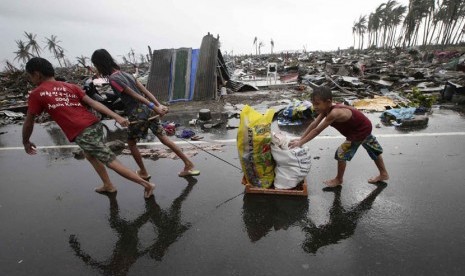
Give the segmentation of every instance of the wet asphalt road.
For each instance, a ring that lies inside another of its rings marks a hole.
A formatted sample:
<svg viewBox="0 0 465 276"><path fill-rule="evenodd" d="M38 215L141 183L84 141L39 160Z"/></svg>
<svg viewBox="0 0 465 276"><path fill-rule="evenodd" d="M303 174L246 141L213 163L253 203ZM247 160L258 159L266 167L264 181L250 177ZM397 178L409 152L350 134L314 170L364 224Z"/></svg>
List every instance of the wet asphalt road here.
<svg viewBox="0 0 465 276"><path fill-rule="evenodd" d="M188 179L177 177L183 162L169 159L145 160L156 186L155 197L144 201L142 189L110 171L110 176L119 190L116 196L99 195L92 190L99 185L98 177L87 162L73 158L73 148L40 148L38 156L28 156L21 148L21 125L0 127L0 158L0 275L308 275L313 274L330 275L463 275L465 268L463 257L465 245L465 172L465 117L453 111L435 109L428 126L422 130L400 131L391 127L375 128L374 132L385 151L384 158L391 177L387 185L372 186L365 181L376 173L376 167L362 148L348 165L343 186L340 190L324 191L322 181L334 176L336 168L333 152L343 139L332 129L326 130L321 137L308 144L312 152L312 168L307 180L309 184L309 198L278 196L244 195L240 171L202 151L193 158L202 175ZM223 144L223 152L211 152L239 167L234 139L237 131L222 129L203 132L204 141ZM40 147L68 144L56 128L36 125L32 140ZM129 167L136 168L131 156L123 155L118 158ZM180 115L175 120L186 122L193 117ZM379 123L378 114L371 114L373 124ZM299 127L287 127L290 132L299 133Z"/></svg>

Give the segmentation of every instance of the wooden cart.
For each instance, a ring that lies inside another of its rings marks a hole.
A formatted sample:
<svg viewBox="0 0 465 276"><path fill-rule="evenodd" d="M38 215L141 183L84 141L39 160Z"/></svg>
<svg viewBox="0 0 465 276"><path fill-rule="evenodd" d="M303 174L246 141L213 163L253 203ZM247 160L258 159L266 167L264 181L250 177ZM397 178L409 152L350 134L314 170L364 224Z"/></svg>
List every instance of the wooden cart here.
<svg viewBox="0 0 465 276"><path fill-rule="evenodd" d="M304 196L308 196L307 182L305 178L299 185L292 189L286 189L266 188L262 188L256 187L247 182L247 181L244 175L242 179L242 184L246 185L245 186L245 193L256 194L268 194L283 195Z"/></svg>

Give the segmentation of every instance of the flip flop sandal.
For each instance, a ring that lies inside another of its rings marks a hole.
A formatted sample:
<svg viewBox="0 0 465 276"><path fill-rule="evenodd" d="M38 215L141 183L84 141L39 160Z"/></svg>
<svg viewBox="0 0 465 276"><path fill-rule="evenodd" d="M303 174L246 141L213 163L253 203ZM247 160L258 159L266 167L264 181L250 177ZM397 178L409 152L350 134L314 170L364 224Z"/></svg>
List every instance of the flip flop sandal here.
<svg viewBox="0 0 465 276"><path fill-rule="evenodd" d="M196 176L200 175L200 171L198 170L191 170L187 171L184 171L179 173L178 176L183 177L192 176Z"/></svg>
<svg viewBox="0 0 465 276"><path fill-rule="evenodd" d="M146 177L142 177L139 173L139 170L137 170L135 171L137 175L146 181L149 181L151 179L151 175L147 175Z"/></svg>

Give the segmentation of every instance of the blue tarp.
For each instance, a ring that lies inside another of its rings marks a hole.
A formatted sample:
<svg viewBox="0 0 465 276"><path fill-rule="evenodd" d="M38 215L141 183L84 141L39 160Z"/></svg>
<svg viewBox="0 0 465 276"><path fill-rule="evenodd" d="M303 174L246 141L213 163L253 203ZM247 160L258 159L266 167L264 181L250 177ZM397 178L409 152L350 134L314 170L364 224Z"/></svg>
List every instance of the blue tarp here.
<svg viewBox="0 0 465 276"><path fill-rule="evenodd" d="M193 98L195 86L195 82L198 65L200 49L194 49L193 48L191 58L192 56L191 64L191 68L190 85L189 100L192 100Z"/></svg>

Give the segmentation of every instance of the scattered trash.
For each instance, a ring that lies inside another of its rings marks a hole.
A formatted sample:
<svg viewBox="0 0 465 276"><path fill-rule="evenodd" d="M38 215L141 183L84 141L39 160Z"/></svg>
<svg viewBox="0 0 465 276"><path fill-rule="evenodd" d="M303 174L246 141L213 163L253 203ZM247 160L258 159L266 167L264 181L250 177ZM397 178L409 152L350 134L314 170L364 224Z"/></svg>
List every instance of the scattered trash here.
<svg viewBox="0 0 465 276"><path fill-rule="evenodd" d="M411 127L423 127L427 126L429 119L426 115L416 115L416 108L398 108L394 109L387 110L382 113L380 117L382 122L387 125L392 125L398 127L410 128Z"/></svg>
<svg viewBox="0 0 465 276"><path fill-rule="evenodd" d="M282 126L302 125L302 119L307 119L312 117L313 113L312 108L312 104L308 101L304 101L294 100L288 104L285 108L281 110L277 113L277 117L278 125Z"/></svg>
<svg viewBox="0 0 465 276"><path fill-rule="evenodd" d="M180 159L177 155L169 149L163 148L151 148L149 149L140 149L141 155L144 158L148 158L156 160L157 159L163 158L176 159ZM193 147L180 147L183 153L190 158L198 154L200 149L207 151L223 151L224 144L200 144ZM132 153L127 149L122 150L122 154L130 155Z"/></svg>
<svg viewBox="0 0 465 276"><path fill-rule="evenodd" d="M20 118L22 119L25 115L23 113L10 111L6 110L2 110L4 111L0 111L0 114L3 114L7 116L7 117L16 118Z"/></svg>
<svg viewBox="0 0 465 276"><path fill-rule="evenodd" d="M189 129L183 129L181 133L180 134L176 134L176 137L184 139L190 139L190 138L195 136L195 132Z"/></svg>

